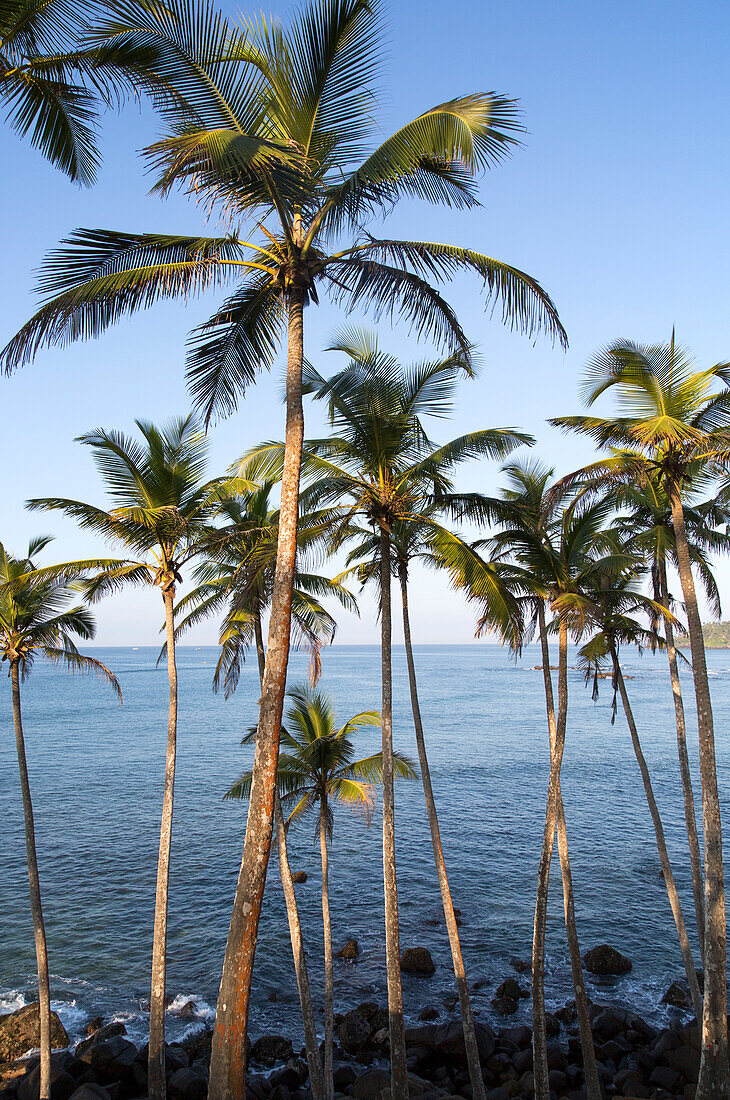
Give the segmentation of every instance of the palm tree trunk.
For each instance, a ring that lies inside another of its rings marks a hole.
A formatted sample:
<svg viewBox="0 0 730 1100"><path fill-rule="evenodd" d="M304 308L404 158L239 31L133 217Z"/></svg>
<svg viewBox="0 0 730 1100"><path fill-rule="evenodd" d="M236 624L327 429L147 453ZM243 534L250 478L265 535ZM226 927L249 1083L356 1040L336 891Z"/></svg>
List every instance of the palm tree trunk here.
<svg viewBox="0 0 730 1100"><path fill-rule="evenodd" d="M326 821L327 801L323 798L320 808L320 820L319 825L322 878L321 894L322 902L325 971L325 1017L324 1060L324 1087L326 1100L333 1100L333 1052L334 1008L332 942L329 897L327 825Z"/></svg>
<svg viewBox="0 0 730 1100"><path fill-rule="evenodd" d="M479 1056L479 1052L455 913L448 880L428 762L419 702L410 628L406 565L400 562L399 567L405 645L413 716L419 760L435 863L451 950L462 1021L466 1054L473 1097L477 1100L485 1100L486 1094Z"/></svg>
<svg viewBox="0 0 730 1100"><path fill-rule="evenodd" d="M169 872L173 818L177 723L177 678L174 623L174 585L163 589L163 598L165 610L166 638L169 690L168 729L162 815L158 861L154 924L151 981L149 1047L148 1052L148 1094L151 1100L164 1100L166 1092L164 1038L165 1033L166 949Z"/></svg>
<svg viewBox="0 0 730 1100"><path fill-rule="evenodd" d="M544 990L544 968L547 910L550 867L558 816L558 794L565 737L567 710L567 622L561 614L559 628L558 713L554 749L551 754L551 761L545 825L538 875L532 957L533 1072L534 1076L535 1100L549 1100L549 1079Z"/></svg>
<svg viewBox="0 0 730 1100"><path fill-rule="evenodd" d="M684 708L673 629L671 622L665 618L664 623L668 659L675 712L678 752L683 793L686 828L689 846L694 904L701 958L704 962L704 909L702 863L697 828L694 795L687 746ZM669 593L665 559L662 559L659 566L662 604L668 609Z"/></svg>
<svg viewBox="0 0 730 1100"><path fill-rule="evenodd" d="M641 773L645 793L654 827L662 871L676 927L694 1009L698 1020L702 1013L702 1002L688 935L667 850L662 822L653 792L649 771L641 746L623 675L621 671L616 650L612 647L611 654L615 679L618 687L631 736L634 750Z"/></svg>
<svg viewBox="0 0 730 1100"><path fill-rule="evenodd" d="M704 838L705 910L704 1000L702 1022L702 1050L696 1100L713 1100L730 1095L730 1074L728 1069L726 943L725 899L722 854L722 836L715 753L713 718L702 629L695 590L681 498L677 489L673 488L670 493L679 575L682 586L689 630L698 721Z"/></svg>
<svg viewBox="0 0 730 1100"><path fill-rule="evenodd" d="M19 664L17 658L11 661L10 669L14 723L24 816L27 860L31 908L37 964L40 1028L40 1065L39 1100L50 1100L51 1043L50 1024L50 988L47 946L42 907L35 837L34 818L28 774L22 723Z"/></svg>
<svg viewBox="0 0 730 1100"><path fill-rule="evenodd" d="M391 591L391 547L390 532L381 526L381 655L382 677L382 746L383 768L383 852L386 960L388 995L392 1100L408 1100L408 1090L400 960L398 907L395 850L394 770L392 731L392 697L391 640L392 624Z"/></svg>
<svg viewBox="0 0 730 1100"><path fill-rule="evenodd" d="M316 1025L304 949L303 936L287 849L285 824L278 789L275 795L275 823L280 875L284 894L301 1009L310 1086L313 1100L324 1100L322 1073L317 1041ZM260 680L263 686L265 666L265 653L260 615L256 613L254 620L254 629Z"/></svg>
<svg viewBox="0 0 730 1100"><path fill-rule="evenodd" d="M562 877L566 931L575 997L588 1100L600 1100L601 1094L588 1003L583 974L581 954L576 925L574 896L567 838L567 829L560 780L558 776L557 793L557 826L558 848ZM538 610L538 617L551 756L554 752L556 740L556 722L549 649L544 606L541 601Z"/></svg>
<svg viewBox="0 0 730 1100"><path fill-rule="evenodd" d="M291 606L297 545L298 497L304 426L302 402L303 324L303 293L296 289L288 294L288 357L286 391L286 427L277 552L265 670L254 759L252 785L242 861L238 879L221 978L211 1055L208 1100L238 1100L245 1095L246 1038L254 955L272 837L280 731L286 685L291 626Z"/></svg>

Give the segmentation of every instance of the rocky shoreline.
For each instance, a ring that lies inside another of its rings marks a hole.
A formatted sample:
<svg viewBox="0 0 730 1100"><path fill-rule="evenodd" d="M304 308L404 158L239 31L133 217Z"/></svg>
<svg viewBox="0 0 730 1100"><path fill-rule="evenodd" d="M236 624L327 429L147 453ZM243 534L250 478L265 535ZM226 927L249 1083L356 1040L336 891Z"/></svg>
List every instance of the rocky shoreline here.
<svg viewBox="0 0 730 1100"><path fill-rule="evenodd" d="M700 1061L700 1035L695 1021L677 1018L667 1027L654 1027L630 1009L591 1002L590 1008L599 1074L606 1097L654 1098L658 1100L693 1100ZM123 1022L90 1020L85 1038L72 1047L58 1015L53 1013L52 1100L131 1100L145 1097L147 1090L147 1048L129 1041ZM388 1100L388 1008L375 1002L366 1002L336 1018L335 1095L339 1100ZM481 1020L475 1025L488 1100L529 1100L533 1095L531 1031L528 1026L508 1023L520 1000L531 995L522 980L508 976L497 989L492 1004L506 1025L496 1028ZM430 1100L461 1097L472 1100L460 1021L442 1019L436 1007L423 1007L417 1025L406 1030L410 1095ZM284 1035L268 1033L248 1043L247 1093L254 1100L310 1100L305 1052ZM0 1017L0 1100L38 1100L39 1058L26 1053L38 1044L38 1007L36 1003ZM548 1016L550 1086L553 1099L581 1100L585 1095L581 1051L573 1001ZM206 1100L212 1031L206 1026L166 1049L167 1089L169 1100ZM613 948L603 945L585 954L586 967L595 973L623 973L632 963ZM687 994L680 981L668 989L664 1002L686 1010ZM405 963L409 967L428 973L428 951L419 948ZM521 975L526 963L513 959L514 970Z"/></svg>

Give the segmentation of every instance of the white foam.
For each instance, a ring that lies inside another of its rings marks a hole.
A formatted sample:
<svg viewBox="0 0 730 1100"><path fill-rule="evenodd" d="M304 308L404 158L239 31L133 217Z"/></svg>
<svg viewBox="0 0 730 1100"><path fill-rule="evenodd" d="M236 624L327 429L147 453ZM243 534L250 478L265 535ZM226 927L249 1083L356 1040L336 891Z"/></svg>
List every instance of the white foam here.
<svg viewBox="0 0 730 1100"><path fill-rule="evenodd" d="M11 1013L23 1007L28 1003L22 993L16 990L10 990L0 994L0 1012L5 1013Z"/></svg>

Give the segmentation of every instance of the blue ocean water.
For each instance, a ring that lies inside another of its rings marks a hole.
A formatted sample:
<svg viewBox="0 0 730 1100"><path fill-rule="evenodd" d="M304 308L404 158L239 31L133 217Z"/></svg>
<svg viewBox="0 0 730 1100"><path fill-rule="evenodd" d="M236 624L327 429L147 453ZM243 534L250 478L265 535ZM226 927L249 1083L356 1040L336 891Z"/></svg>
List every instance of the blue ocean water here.
<svg viewBox="0 0 730 1100"><path fill-rule="evenodd" d="M157 650L141 647L94 650L118 675L125 695L122 708L102 683L38 664L24 688L24 715L55 1005L74 1036L92 1014L115 1015L139 1041L145 1034L159 822L166 733L167 671L155 665ZM477 1012L489 1019L494 988L510 971L510 955L529 958L536 872L544 819L548 764L547 734L538 649L530 646L518 665L497 645L416 647L423 716L452 892L462 915L462 944ZM634 960L632 974L612 982L587 978L592 995L632 1004L648 1017L661 1018L660 996L683 969L636 762L622 712L611 726L611 686L605 682L595 705L578 671L572 671L563 783L581 945L611 942ZM245 827L245 805L221 801L223 793L252 757L239 738L255 719L258 683L255 661L245 665L236 697L227 702L210 692L216 649L180 647L179 743L169 921L168 991L174 999L167 1029L174 1038L196 1024L175 1014L175 1008L193 999L202 1019L213 1012ZM363 1000L386 1001L379 814L369 827L362 816L343 809L337 813L330 865L334 947L354 936L363 950L358 962L336 962L336 1009L342 1011ZM402 946L428 945L437 965L434 977L405 979L406 1011L412 1019L426 1003L447 1014L453 1002L453 980L420 783L401 782L397 791L397 843ZM28 908L23 826L7 680L1 681L0 802L0 914L0 1012L34 996L34 952ZM671 696L665 657L627 653L621 656L691 934L696 943ZM250 1030L298 1032L296 989L278 868L272 859L258 944ZM321 686L333 696L342 720L359 710L379 707L379 649L342 646L326 651ZM308 883L297 887L315 996L322 997L320 879L313 821L305 821L290 832L291 866L307 871ZM726 822L730 781L730 651L709 651L719 771ZM548 998L555 1007L571 996L557 859L550 905ZM416 759L403 650L394 651L395 743ZM306 678L307 657L295 652L291 661L290 684ZM379 730L359 734L362 756L379 748ZM688 722L694 718L690 673L684 676ZM699 800L696 735L689 734Z"/></svg>

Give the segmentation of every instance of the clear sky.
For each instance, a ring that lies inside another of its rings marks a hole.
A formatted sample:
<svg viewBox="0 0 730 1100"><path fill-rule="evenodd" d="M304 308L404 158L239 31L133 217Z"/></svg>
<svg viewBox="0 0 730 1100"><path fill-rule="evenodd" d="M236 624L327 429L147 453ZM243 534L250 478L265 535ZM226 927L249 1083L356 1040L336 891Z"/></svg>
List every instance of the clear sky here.
<svg viewBox="0 0 730 1100"><path fill-rule="evenodd" d="M554 297L570 338L568 352L506 332L483 311L477 283L463 278L446 290L470 337L480 346L484 363L479 379L463 385L453 419L432 426L436 439L487 426L519 426L538 437L538 454L564 472L590 458L590 448L545 426L545 417L577 411L577 384L585 361L597 347L619 336L648 342L667 341L673 324L703 366L730 357L727 44L730 39L730 6L718 0L615 0L611 3L531 0L392 0L387 9L387 48L379 119L386 134L424 109L459 94L492 89L521 100L527 132L523 147L482 181L482 209L458 213L413 203L402 204L388 220L389 235L464 243L535 274ZM95 426L129 429L135 416L160 420L189 408L183 377L185 334L212 311L215 298L159 306L118 326L95 342L40 353L34 365L1 382L3 491L0 500L0 539L19 553L31 533L54 531L56 560L97 552L99 546L61 517L26 513L23 502L30 496L61 495L97 501L102 493L87 450L72 440ZM2 131L4 215L0 305L0 339L4 343L33 311L33 270L48 248L77 226L184 233L204 231L201 213L180 194L163 202L146 194L151 182L135 152L155 137L157 122L150 111L132 106L104 120L104 167L95 189L79 191L6 129ZM220 472L250 444L282 435L281 377L276 370L251 389L237 414L211 431L211 472ZM413 616L416 642L469 642L473 635L473 615L441 580L421 574L414 579ZM162 610L156 593L139 591L108 601L99 608L99 644L155 644ZM328 335L342 319L331 307L310 308L306 315L306 351L327 374L337 366L336 356L320 354ZM361 621L342 616L339 642L376 642L379 631L366 604ZM382 328L381 343L407 359L425 354L404 332ZM499 480L495 467L480 463L464 470L464 487L493 489ZM213 623L189 637L198 644L216 641ZM720 564L719 577L724 598L730 597L730 566ZM309 429L321 431L320 411L307 410ZM273 10L285 17L290 6L283 0Z"/></svg>

